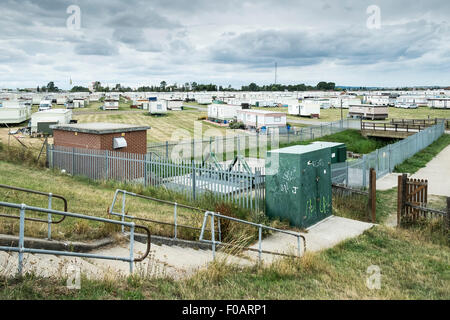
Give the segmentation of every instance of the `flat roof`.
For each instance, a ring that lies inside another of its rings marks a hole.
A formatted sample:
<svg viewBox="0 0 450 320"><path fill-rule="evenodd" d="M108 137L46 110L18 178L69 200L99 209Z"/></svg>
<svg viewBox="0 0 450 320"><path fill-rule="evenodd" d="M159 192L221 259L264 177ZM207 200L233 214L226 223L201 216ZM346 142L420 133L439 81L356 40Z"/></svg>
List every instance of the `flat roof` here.
<svg viewBox="0 0 450 320"><path fill-rule="evenodd" d="M78 132L88 133L95 134L102 134L117 133L126 132L139 131L146 130L151 128L150 126L134 125L130 124L116 123L92 122L94 123L84 123L70 124L54 125L50 126L51 129Z"/></svg>
<svg viewBox="0 0 450 320"><path fill-rule="evenodd" d="M315 141L311 143L316 144L317 144L321 145L325 147L332 147L336 146L345 145L344 143L333 142L321 141Z"/></svg>
<svg viewBox="0 0 450 320"><path fill-rule="evenodd" d="M287 114L283 112L270 111L266 110L259 110L245 109L241 109L243 110L239 110L239 112L251 113L256 114L256 113L260 114L269 115L279 115L284 116Z"/></svg>
<svg viewBox="0 0 450 320"><path fill-rule="evenodd" d="M298 145L284 148L268 151L274 153L297 154L301 154L310 152L323 149L327 149L330 147L328 146L324 146L320 144L311 144L307 145Z"/></svg>

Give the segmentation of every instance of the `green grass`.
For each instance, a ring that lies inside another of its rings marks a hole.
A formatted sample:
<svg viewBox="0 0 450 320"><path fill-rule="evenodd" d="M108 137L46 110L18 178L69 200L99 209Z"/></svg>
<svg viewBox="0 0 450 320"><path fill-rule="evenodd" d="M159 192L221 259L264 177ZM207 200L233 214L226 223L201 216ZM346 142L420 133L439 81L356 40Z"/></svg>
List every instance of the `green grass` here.
<svg viewBox="0 0 450 320"><path fill-rule="evenodd" d="M346 144L347 150L350 151L361 154L366 154L376 150L383 147L396 141L392 140L380 139L372 138L368 138L361 135L360 131L354 130L349 129L344 131L311 140L299 142L295 142L287 144L280 144L280 147L283 147L301 144L301 145L305 145L310 143L313 141L320 141L337 142Z"/></svg>
<svg viewBox="0 0 450 320"><path fill-rule="evenodd" d="M47 169L27 166L8 162L0 161L0 184L4 184L47 192L63 196L68 200L68 211L94 216L108 217L107 210L110 206L116 189L126 190L160 199L168 200L182 204L231 215L238 218L252 220L258 223L265 223L264 217L257 214L251 214L247 211L231 204L225 204L208 194L193 201L188 200L185 196L162 188L145 188L141 185L123 183L112 181L93 181L84 177L77 176L73 177ZM91 221L67 218L65 221L52 227L54 239L86 240L97 239L112 235L117 230L110 225ZM127 197L126 213L134 216L152 219L159 221L173 223L173 205L169 205L137 198ZM0 199L7 202L20 203L41 207L47 207L47 198L0 188ZM178 208L177 213L179 224L201 227L204 212L182 208ZM46 238L46 225L30 222L25 229L25 235L32 237ZM0 219L0 233L18 235L18 220L8 219ZM152 234L164 236L173 236L173 226L149 223ZM178 232L178 237L186 239L198 239L199 232L181 228ZM63 210L62 202L56 198L53 202L53 209ZM0 212L17 215L18 211L1 207ZM121 198L120 196L115 208L115 212L120 212L121 206ZM27 213L31 216L43 219L43 214L37 214ZM241 228L238 232L243 232L247 229Z"/></svg>
<svg viewBox="0 0 450 320"><path fill-rule="evenodd" d="M147 125L151 127L147 132L147 141L152 142L159 142L183 140L194 138L194 134L202 133L204 137L210 137L231 135L235 134L231 131L227 131L226 127L219 127L199 120L199 117L206 116L206 112L199 112L196 110L170 111L164 116L157 117L149 116L147 112L140 110L126 108L127 112L116 112L110 113L106 111L92 113L86 112L77 113L72 116L80 123L97 122L111 122L132 124Z"/></svg>
<svg viewBox="0 0 450 320"><path fill-rule="evenodd" d="M156 279L152 278L140 279L135 276L124 279L103 281L82 279L81 290L70 290L66 289L64 280L36 278L29 275L22 279L0 279L0 299L196 299L273 299L277 300L306 299L439 299L446 300L450 299L450 280L448 267L450 260L450 248L426 242L420 235L408 230L374 227L358 237L341 243L333 248L317 253L309 253L301 259L283 259L269 266L259 266L239 268L218 262L209 266L207 270L201 271L190 278L178 281L165 278ZM374 265L379 266L381 274L381 289L370 290L366 285L368 267Z"/></svg>
<svg viewBox="0 0 450 320"><path fill-rule="evenodd" d="M401 173L408 173L412 174L416 172L421 168L425 167L429 161L430 161L445 148L450 145L450 134L445 134L426 148L421 151L417 153L412 157L406 160L402 163L398 165L394 168L394 172Z"/></svg>

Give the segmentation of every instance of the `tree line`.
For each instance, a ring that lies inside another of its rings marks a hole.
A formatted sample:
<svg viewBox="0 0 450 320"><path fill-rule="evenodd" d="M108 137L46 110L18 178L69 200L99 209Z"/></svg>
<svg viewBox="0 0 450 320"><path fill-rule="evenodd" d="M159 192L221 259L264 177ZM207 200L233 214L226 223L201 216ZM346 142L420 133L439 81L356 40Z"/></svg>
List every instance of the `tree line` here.
<svg viewBox="0 0 450 320"><path fill-rule="evenodd" d="M159 85L141 86L136 89L134 89L117 84L112 87L106 86L102 86L100 82L96 81L93 86L94 91L103 92L201 92L205 91L209 92L218 91L250 91L254 92L263 91L300 91L323 90L337 90L334 82L319 82L316 86L312 86L303 84L292 85L274 84L260 86L255 83L251 83L243 86L239 89L234 88L230 85L224 86L213 84L203 84L195 82L187 83L180 85L176 83L172 85L168 85L166 81L161 81ZM71 89L72 92L79 91L89 91L89 89L81 86L76 86Z"/></svg>

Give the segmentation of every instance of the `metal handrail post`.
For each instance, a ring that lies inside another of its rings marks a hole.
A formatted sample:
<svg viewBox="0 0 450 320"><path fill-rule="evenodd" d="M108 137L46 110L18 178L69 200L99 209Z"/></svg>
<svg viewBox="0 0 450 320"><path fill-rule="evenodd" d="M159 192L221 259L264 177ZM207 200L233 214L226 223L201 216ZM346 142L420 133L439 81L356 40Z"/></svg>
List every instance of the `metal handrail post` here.
<svg viewBox="0 0 450 320"><path fill-rule="evenodd" d="M48 240L51 240L51 235L52 231L51 227L52 221L52 217L51 213L48 213ZM52 209L52 193L49 193L48 200L48 208L51 209Z"/></svg>
<svg viewBox="0 0 450 320"><path fill-rule="evenodd" d="M125 206L126 196L126 192L123 192L122 204L122 208L121 212L122 216L122 222L126 221L125 220ZM124 225L122 225L122 233L124 233Z"/></svg>
<svg viewBox="0 0 450 320"><path fill-rule="evenodd" d="M214 214L211 214L211 233L212 243L213 259L215 259L215 253L216 249L215 242L215 236L214 219Z"/></svg>
<svg viewBox="0 0 450 320"><path fill-rule="evenodd" d="M260 223L259 228L259 261L261 264L262 256L262 226Z"/></svg>
<svg viewBox="0 0 450 320"><path fill-rule="evenodd" d="M25 204L22 204L20 210L20 217L19 236L19 240L18 247L19 251L18 256L18 273L20 277L22 275L23 267L23 262L24 242L24 237L25 217Z"/></svg>
<svg viewBox="0 0 450 320"><path fill-rule="evenodd" d="M134 233L135 225L133 222L132 225L130 229L130 274L134 273L133 272L134 254Z"/></svg>
<svg viewBox="0 0 450 320"><path fill-rule="evenodd" d="M203 223L202 226L199 240L202 241L203 239L205 229L206 225L207 218L208 216L208 212L205 212L204 217Z"/></svg>
<svg viewBox="0 0 450 320"><path fill-rule="evenodd" d="M175 201L174 208L174 239L177 239L177 204Z"/></svg>

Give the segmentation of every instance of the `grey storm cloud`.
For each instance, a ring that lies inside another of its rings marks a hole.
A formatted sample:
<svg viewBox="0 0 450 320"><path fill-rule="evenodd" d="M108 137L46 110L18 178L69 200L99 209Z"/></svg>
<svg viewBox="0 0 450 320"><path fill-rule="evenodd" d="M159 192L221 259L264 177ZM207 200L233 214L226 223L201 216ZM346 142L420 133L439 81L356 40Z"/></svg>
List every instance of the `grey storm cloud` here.
<svg viewBox="0 0 450 320"><path fill-rule="evenodd" d="M33 78L27 70L35 70L35 74L58 77L60 73L73 72L85 81L92 81L91 77L100 73L99 79L127 77L124 81L134 82L133 73L137 78L147 74L163 75L181 84L187 79L178 79L179 75L190 72L197 82L220 78L225 70L229 79L252 80L253 75L271 71L274 61L278 62L281 78L284 73L286 81L297 79L296 71L302 68L317 68L319 74L329 74L324 65L337 66L334 75L345 79L350 69L367 72L389 70L400 79L411 79L411 64L422 71L420 79L449 81L439 70L449 70L450 34L448 23L450 16L450 0L406 1L377 0L376 4L381 8L381 29L371 30L366 27L367 7L375 3L371 0L317 0L261 0L249 1L233 0L223 1L197 0L128 0L0 0L2 15L0 22L0 63L14 73L14 77L27 83L43 81ZM69 5L79 5L81 13L81 30L71 31L66 26ZM0 87L8 84L8 77L0 75ZM133 65L127 71L126 65Z"/></svg>
<svg viewBox="0 0 450 320"><path fill-rule="evenodd" d="M371 64L383 61L395 61L401 59L410 59L417 58L425 54L434 46L439 45L441 25L422 21L393 26L387 26L378 31L361 28L352 30L337 30L327 33L306 31L264 30L244 33L231 37L222 38L211 48L211 58L217 62L226 63L238 63L256 65L278 60L284 66L317 64L326 59L332 59L344 64Z"/></svg>
<svg viewBox="0 0 450 320"><path fill-rule="evenodd" d="M75 52L80 55L90 55L109 56L118 55L118 50L117 45L103 39L95 39L95 40L78 43L75 47Z"/></svg>

